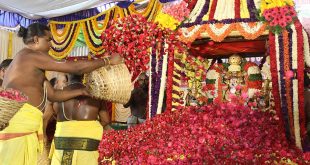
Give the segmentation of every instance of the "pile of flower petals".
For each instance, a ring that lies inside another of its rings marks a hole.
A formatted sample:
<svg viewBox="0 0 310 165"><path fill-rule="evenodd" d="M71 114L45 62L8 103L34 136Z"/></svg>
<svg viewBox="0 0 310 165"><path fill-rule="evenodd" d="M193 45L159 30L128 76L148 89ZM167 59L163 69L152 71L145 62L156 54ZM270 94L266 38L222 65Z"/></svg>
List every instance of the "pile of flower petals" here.
<svg viewBox="0 0 310 165"><path fill-rule="evenodd" d="M300 164L307 164L305 157L302 152L293 146L289 145L281 128L278 124L278 118L270 113L250 110L249 108L241 105L227 104L222 103L215 105L211 105L203 107L181 107L176 111L164 113L153 118L145 123L130 129L123 131L109 131L104 133L99 148L100 157L98 161L102 164L110 164L112 160L119 164L218 164L264 164L285 163L294 162Z"/></svg>
<svg viewBox="0 0 310 165"><path fill-rule="evenodd" d="M0 93L0 97L10 100L13 100L19 102L26 102L28 99L28 97L26 96L21 92L17 90L13 89L8 89L4 90L1 90Z"/></svg>

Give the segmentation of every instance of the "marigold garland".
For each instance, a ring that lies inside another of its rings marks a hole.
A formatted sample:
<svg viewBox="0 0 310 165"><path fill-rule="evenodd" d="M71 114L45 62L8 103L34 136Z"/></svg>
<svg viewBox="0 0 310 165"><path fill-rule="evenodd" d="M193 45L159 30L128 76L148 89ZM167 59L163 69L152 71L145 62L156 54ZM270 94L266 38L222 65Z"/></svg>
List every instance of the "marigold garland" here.
<svg viewBox="0 0 310 165"><path fill-rule="evenodd" d="M236 26L237 31L239 31L241 35L242 36L246 39L251 40L255 39L260 36L265 32L266 28L266 24L262 24L259 29L260 30L255 31L251 33L252 32L247 31L243 25L247 24L250 28L252 24L253 25L260 26L257 24L261 24L258 22L254 22L256 23L237 23L235 24Z"/></svg>
<svg viewBox="0 0 310 165"><path fill-rule="evenodd" d="M101 45L102 43L100 39L97 38L100 38L100 34L98 37L96 33L100 33L100 31L96 32L92 30L89 26L91 26L89 22L90 21L85 21L87 22L81 23L82 27L83 35L84 33L84 39L89 48L90 51L95 54L102 54L104 51L103 47ZM96 37L94 36L95 34L96 36Z"/></svg>
<svg viewBox="0 0 310 165"><path fill-rule="evenodd" d="M58 41L53 38L52 42L52 46L55 48L60 49L65 48L62 46L65 46L66 47L72 39L73 35L74 37L76 33L75 34L76 28L79 28L77 24L72 24L72 26L70 26L67 36L61 40L63 38L58 38L59 41Z"/></svg>
<svg viewBox="0 0 310 165"><path fill-rule="evenodd" d="M288 112L289 118L292 120L289 120L289 122L291 134L292 137L295 137L294 132L293 112L292 105L292 96L290 92L291 87L292 89L291 79L290 77L286 77L285 80L286 97ZM289 71L290 71L290 55L289 48L288 46L284 46L284 58L283 56L284 62L284 71L285 73ZM282 34L283 34L283 45L289 45L288 31L286 30L284 30Z"/></svg>
<svg viewBox="0 0 310 165"><path fill-rule="evenodd" d="M51 33L53 34L53 39L58 42L60 42L67 38L68 38L69 32L70 32L73 25L74 24L68 24L64 25L64 27L60 33L59 32L58 30L57 32L57 25L55 24L50 24Z"/></svg>
<svg viewBox="0 0 310 165"><path fill-rule="evenodd" d="M226 29L224 33L222 33L219 35L214 32L216 26L222 25L224 24L216 24L214 25L210 24L198 25L192 26L188 28L180 28L179 31L180 35L179 36L180 40L186 43L190 43L200 37L203 32L207 32L207 33L212 40L220 42L224 40L224 38L228 36L232 31L237 31L244 37L251 40L256 38L263 34L265 32L266 28L266 24L258 25L261 23L231 23L233 24L229 24L229 28ZM259 28L255 27L257 26L261 26ZM252 25L257 25L255 26ZM214 29L211 28L213 27ZM248 29L245 28L250 28Z"/></svg>
<svg viewBox="0 0 310 165"><path fill-rule="evenodd" d="M69 40L65 42L65 47L61 48L57 48L56 44L53 42L52 41L52 46L53 46L51 50L50 48L49 54L53 57L57 59L61 59L67 56L73 48L74 47L74 43L75 43L78 37L78 33L74 33L72 37L71 39L70 37L70 43ZM75 29L80 29L80 25L78 23L75 27Z"/></svg>
<svg viewBox="0 0 310 165"><path fill-rule="evenodd" d="M205 30L212 39L213 40L217 42L223 41L224 39L225 38L230 34L233 29L235 29L235 24L226 24L223 26L228 26L222 33L218 34L216 34L216 30L218 30L215 26L218 24L211 24L208 26L204 26L205 28ZM225 28L226 27L223 27L219 29ZM219 24L221 24L220 22Z"/></svg>
<svg viewBox="0 0 310 165"><path fill-rule="evenodd" d="M94 34L100 34L106 28L108 24L113 18L118 19L119 15L123 17L128 15L128 14L132 14L139 13L135 8L133 4L128 8L129 12L127 14L127 9L121 9L120 7L116 6L95 16L85 19L77 21L67 22L62 22L52 21L49 23L51 27L51 32L53 37L55 41L63 44L57 44L59 45L54 44L53 46L57 46L49 53L55 58L60 59L66 57L72 49L76 41L75 37L80 31L79 27L73 31L69 30L73 24L77 24L83 26L85 32L86 27L91 27L93 28L92 32L96 32L94 33L84 33L84 38L90 38L86 42L87 45L94 54L100 54L104 51L102 47L98 48L96 44L94 44L89 40L96 38ZM163 5L157 0L151 0L146 9L141 12L148 20L154 20L156 15ZM98 27L98 23L97 18L104 15L105 17L102 28ZM58 33L56 27L59 25L64 25L64 29L62 33ZM85 23L89 21L89 26L85 26ZM65 40L67 42L62 42Z"/></svg>

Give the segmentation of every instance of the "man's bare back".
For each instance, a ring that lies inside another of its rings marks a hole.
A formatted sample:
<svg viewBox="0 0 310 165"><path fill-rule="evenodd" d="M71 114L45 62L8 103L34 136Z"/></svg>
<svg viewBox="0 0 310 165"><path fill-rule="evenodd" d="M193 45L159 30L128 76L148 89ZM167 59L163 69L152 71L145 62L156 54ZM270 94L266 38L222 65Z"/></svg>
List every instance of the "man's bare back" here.
<svg viewBox="0 0 310 165"><path fill-rule="evenodd" d="M102 125L104 126L108 124L109 122L109 118L108 113L106 110L105 102L86 96L80 96L75 98L74 98L64 102L58 103L58 108L57 121L64 121L75 120L79 121L100 120ZM82 88L86 87L80 83L74 83L64 88L64 90L70 90Z"/></svg>

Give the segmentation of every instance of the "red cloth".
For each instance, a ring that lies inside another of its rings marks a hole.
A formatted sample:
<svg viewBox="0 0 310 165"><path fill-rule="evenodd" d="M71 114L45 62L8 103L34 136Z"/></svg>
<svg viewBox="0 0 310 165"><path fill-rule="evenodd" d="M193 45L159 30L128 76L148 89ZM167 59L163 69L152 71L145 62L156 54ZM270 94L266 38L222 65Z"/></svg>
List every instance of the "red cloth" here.
<svg viewBox="0 0 310 165"><path fill-rule="evenodd" d="M198 56L207 57L207 56L226 55L230 55L236 53L263 53L267 52L265 47L266 41L239 41L237 42L228 42L214 43L212 44L208 43L196 45L192 45L190 49L190 51L193 55Z"/></svg>

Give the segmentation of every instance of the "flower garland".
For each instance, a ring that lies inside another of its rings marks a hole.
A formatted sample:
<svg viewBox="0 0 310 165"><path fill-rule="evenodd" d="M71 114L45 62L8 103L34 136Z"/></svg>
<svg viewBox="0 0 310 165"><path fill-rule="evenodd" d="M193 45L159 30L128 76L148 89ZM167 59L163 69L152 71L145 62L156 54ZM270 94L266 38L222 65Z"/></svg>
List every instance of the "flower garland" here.
<svg viewBox="0 0 310 165"><path fill-rule="evenodd" d="M202 12L203 14L205 10L204 10L205 8L204 7L207 2L208 4L208 1L202 0L197 0L197 2L194 8L191 12L189 16L189 20L188 20L184 23L190 23L197 22L195 21L199 19L197 19Z"/></svg>
<svg viewBox="0 0 310 165"><path fill-rule="evenodd" d="M143 17L139 15L132 15L127 17L119 19L111 24L112 25L102 33L102 43L106 51L111 52L115 52L124 57L125 63L129 69L134 74L147 70L149 66L147 66L150 60L150 54L151 52L151 69L149 99L149 113L150 117L154 117L159 111L159 106L163 104L159 101L163 98L159 98L160 92L161 90L163 95L163 83L161 83L162 70L163 66L163 55L168 51L168 67L167 90L167 109L171 110L172 93L172 85L173 67L173 63L174 49L180 51L184 51L183 44L177 40L175 32L168 29L158 27L157 24L149 22ZM148 51L150 47L153 47L152 52ZM167 45L167 49L164 48L163 44Z"/></svg>
<svg viewBox="0 0 310 165"><path fill-rule="evenodd" d="M168 61L168 56L167 52L164 56L163 54L162 64L162 68L161 72L157 73L160 74L161 74L159 78L161 81L160 85L159 94L157 110L157 114L161 114L162 113L162 109L164 98L165 89L166 83L167 67ZM160 64L159 67L160 69Z"/></svg>
<svg viewBox="0 0 310 165"><path fill-rule="evenodd" d="M275 35L270 34L269 38L270 44L270 64L272 77L273 93L275 100L275 104L276 110L279 115L284 127L289 128L289 137L295 140L296 146L301 149L302 139L305 135L306 130L305 126L305 122L303 90L304 83L303 79L304 61L304 56L299 54L304 53L303 32L301 24L297 20L294 25L292 25L288 31L284 30L281 34L273 36ZM295 77L293 71L297 71L297 77ZM286 45L290 45L287 48Z"/></svg>
<svg viewBox="0 0 310 165"><path fill-rule="evenodd" d="M261 7L258 11L259 15L257 16L260 21L269 23L268 24L268 28L274 33L275 33L279 34L282 30L287 29L288 29L290 25L294 22L295 19L297 19L297 14L294 8L294 4L292 0L275 0L271 2L264 0L261 3Z"/></svg>
<svg viewBox="0 0 310 165"><path fill-rule="evenodd" d="M71 33L69 34L68 38L67 38L60 43L53 39L52 42L52 47L49 51L49 55L57 59L61 59L65 57L70 53L74 46L74 44L78 38L78 33L74 32L78 29L79 32L80 26L79 24L74 24L72 27Z"/></svg>
<svg viewBox="0 0 310 165"><path fill-rule="evenodd" d="M165 13L171 15L173 18L180 22L182 22L185 18L189 16L190 12L191 11L187 8L188 4L185 1L181 0L181 1L176 3L176 4L169 5L165 5L162 10L164 14Z"/></svg>
<svg viewBox="0 0 310 165"><path fill-rule="evenodd" d="M185 22L182 26L182 27L186 27L188 28L197 25L211 24L218 23L222 23L227 24L245 22L257 22L257 18L255 16L255 10L256 8L253 0L242 0L242 4L241 5L241 0L231 1L222 0L222 1L215 0L205 1L201 0L201 1L198 0L196 4L189 17L189 21Z"/></svg>
<svg viewBox="0 0 310 165"><path fill-rule="evenodd" d="M304 56L305 62L308 67L310 67L310 57L309 42L307 33L304 29L303 31L304 45Z"/></svg>
<svg viewBox="0 0 310 165"><path fill-rule="evenodd" d="M304 53L304 49L303 44L304 46L303 40L304 42L303 35L303 29L301 23L298 21L296 21L295 24L297 35L297 51L298 55L297 59L298 63L297 73L298 85L298 95L299 111L300 127L301 137L304 138L306 134L306 123L304 107L304 70L305 68L304 63L305 65L304 57L302 54Z"/></svg>
<svg viewBox="0 0 310 165"><path fill-rule="evenodd" d="M218 98L219 90L219 86L218 81L221 81L219 80L220 74L214 69L210 69L207 73L206 85L207 95L207 96L210 101L210 104L212 99L212 101L216 98Z"/></svg>
<svg viewBox="0 0 310 165"><path fill-rule="evenodd" d="M234 23L228 24L218 23L212 24L198 25L192 26L188 28L181 28L179 29L180 37L179 35L180 40L187 43L191 43L192 42L196 39L200 37L202 33L207 32L208 37L214 41L216 41L220 42L224 40L224 38L228 36L232 31L236 31L240 33L240 35L246 38L247 39L254 39L258 37L264 33L267 25L259 22L250 22L248 23L243 22L239 23Z"/></svg>
<svg viewBox="0 0 310 165"><path fill-rule="evenodd" d="M185 102L186 92L188 92L181 89L182 79L182 71L185 70L181 67L183 67L183 65L179 59L176 59L174 63L174 69L173 86L173 99L172 108L175 109L179 106L184 106L185 104Z"/></svg>
<svg viewBox="0 0 310 165"><path fill-rule="evenodd" d="M103 49L101 40L100 39L100 34L101 34L103 30L94 30L94 26L93 25L90 19L90 21L86 21L83 23L81 23L85 41L90 51L95 54L100 54L104 53L104 49Z"/></svg>
<svg viewBox="0 0 310 165"><path fill-rule="evenodd" d="M87 45L94 54L100 54L104 51L101 45L101 41L99 40L95 42L93 41L99 39L99 34L101 34L103 30L105 30L108 24L111 24L112 21L117 19L118 16L123 17L133 14L137 14L141 13L146 19L150 21L154 20L159 10L161 9L162 5L158 0L150 0L148 5L142 12L138 12L133 8L135 8L134 4L130 5L127 9L123 9L117 6L113 7L112 8L97 15L89 18L77 21L66 22L50 21L49 24L51 28L51 33L53 37L53 46L51 52L50 50L50 55L58 59L66 57L70 52L74 46L75 42L76 42L76 38L80 32L80 27L82 27L85 40ZM61 33L58 32L56 28L60 25L65 26ZM73 26L78 26L74 29ZM102 25L100 28L98 24ZM99 20L103 17L103 20Z"/></svg>
<svg viewBox="0 0 310 165"><path fill-rule="evenodd" d="M167 78L166 95L166 111L171 111L172 109L172 98L173 78L174 62L174 49L173 47L169 47L168 50L168 63Z"/></svg>
<svg viewBox="0 0 310 165"><path fill-rule="evenodd" d="M54 24L50 24L50 28L51 32L53 35L53 39L57 42L61 42L65 39L68 38L69 32L70 30L71 32L71 29L73 25L74 24L66 24L62 30L61 31L56 28L57 26Z"/></svg>
<svg viewBox="0 0 310 165"><path fill-rule="evenodd" d="M285 94L287 102L288 115L290 119L293 119L293 108L292 97L293 97L290 89L292 88L292 79L293 75L291 76L290 76L286 74L290 72L294 73L291 70L291 61L290 59L292 54L290 51L290 47L284 46L284 56L283 60L284 66L284 71L286 75L285 80ZM286 30L284 30L283 33L283 45L289 45L289 40L290 40L289 36L289 32ZM294 138L294 124L293 120L291 120L289 121L291 134ZM290 33L292 32L290 29Z"/></svg>
<svg viewBox="0 0 310 165"><path fill-rule="evenodd" d="M256 22L254 23L236 23L236 28L245 39L251 40L255 39L261 35L262 34L263 34L266 29L266 24L264 24L261 22Z"/></svg>
<svg viewBox="0 0 310 165"><path fill-rule="evenodd" d="M152 63L153 59L154 61L156 50L154 45L154 47L150 49L152 53L150 57L150 61L152 61L149 64L149 80L148 97L148 102L147 111L148 113L147 118L149 119L151 117L152 101L152 92L154 92L153 87L154 89L153 77L152 79L153 75L153 72L155 68L154 63Z"/></svg>
<svg viewBox="0 0 310 165"><path fill-rule="evenodd" d="M247 72L246 81L247 90L248 96L249 98L253 98L254 95L259 92L262 87L262 76L260 70L260 69L257 65L257 64L251 62L247 62L244 67L244 71Z"/></svg>
<svg viewBox="0 0 310 165"><path fill-rule="evenodd" d="M263 65L261 72L262 72L263 78L264 79L272 80L271 79L270 64L270 56L267 56L266 61Z"/></svg>
<svg viewBox="0 0 310 165"><path fill-rule="evenodd" d="M154 62L156 62L155 67L157 69L152 69L156 72L154 73L153 71L153 79L155 82L153 81L154 85L154 89L152 90L153 94L151 95L152 99L152 106L151 113L151 117L154 117L156 114L162 112L158 110L159 100L160 90L162 86L161 84L162 80L162 75L163 61L164 49L165 49L163 44L160 43L158 46L160 46L159 51L160 49L160 56L157 56L158 59ZM161 98L162 100L163 96L163 94ZM155 58L153 59L156 59L156 56Z"/></svg>
<svg viewBox="0 0 310 165"><path fill-rule="evenodd" d="M260 7L263 13L266 10L278 7L293 6L294 6L294 4L293 0L262 0L261 3L261 7Z"/></svg>
<svg viewBox="0 0 310 165"><path fill-rule="evenodd" d="M160 12L159 13L156 17L154 21L154 22L158 22L159 25L164 28L168 28L172 30L175 30L180 23L179 21L175 19L171 16L167 14Z"/></svg>
<svg viewBox="0 0 310 165"><path fill-rule="evenodd" d="M188 5L187 7L191 12L192 10L195 6L197 2L197 0L184 0Z"/></svg>
<svg viewBox="0 0 310 165"><path fill-rule="evenodd" d="M194 96L196 99L200 98L203 100L205 96L202 94L205 92L201 91L205 88L202 83L206 78L206 72L209 66L209 61L206 59L200 56L196 57L189 55L185 56L187 55L183 54L184 58L182 58L181 62L184 64L185 68L185 74L188 84L189 89L190 89L196 92L197 94ZM200 105L201 104L207 103L204 101L200 101Z"/></svg>
<svg viewBox="0 0 310 165"><path fill-rule="evenodd" d="M158 81L157 76L157 72L156 70L157 66L156 51L156 47L152 48L151 66L151 70L150 70L152 78L151 79L151 89L149 97L150 104L151 103L149 108L150 116L150 117L154 117L156 115L157 109L157 102L158 104L157 98L157 94L158 90L156 90L157 82Z"/></svg>
<svg viewBox="0 0 310 165"><path fill-rule="evenodd" d="M301 135L299 119L299 111L298 102L299 104L298 95L299 91L298 90L298 78L297 80L295 76L292 81L293 91L292 89L293 95L292 93L293 109L293 114L294 118L293 119L294 123L294 127L295 143L298 148L302 148L301 139ZM291 27L292 31L291 37L292 35L291 41L291 45L290 43L292 55L292 65L292 70L297 70L298 64L297 57L298 59L297 40L297 35L295 26L294 23Z"/></svg>
<svg viewBox="0 0 310 165"><path fill-rule="evenodd" d="M205 30L208 34L210 37L211 38L215 41L219 42L224 40L224 38L228 36L233 29L235 28L235 24L223 24L219 23L221 24L210 24L209 26L205 26Z"/></svg>

